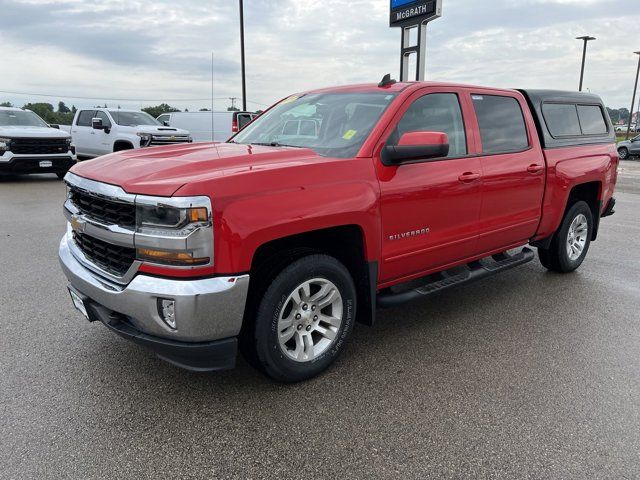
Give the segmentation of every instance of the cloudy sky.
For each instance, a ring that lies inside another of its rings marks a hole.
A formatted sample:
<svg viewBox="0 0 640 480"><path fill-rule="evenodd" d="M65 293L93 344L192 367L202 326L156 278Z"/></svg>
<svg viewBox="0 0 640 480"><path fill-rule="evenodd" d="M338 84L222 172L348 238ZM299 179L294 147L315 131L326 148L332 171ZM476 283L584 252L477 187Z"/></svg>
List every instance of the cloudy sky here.
<svg viewBox="0 0 640 480"><path fill-rule="evenodd" d="M134 108L166 102L178 107L192 109L210 106L211 88L211 56L213 50L215 109L224 108L230 104L226 97L241 96L240 79L238 9L237 0L103 0L99 2L79 0L0 0L0 43L3 52L0 67L0 101L8 100L20 106L27 101L64 101L81 107L102 103ZM586 34L598 37L589 46L584 87L603 96L609 107L630 107L637 57L632 52L640 49L638 0L443 0L443 17L429 25L426 78L504 87L532 87L577 89L582 44L573 37ZM388 27L389 0L245 0L248 96L250 109L261 108L288 94L317 87L340 84L378 81L387 71L398 77L400 31ZM4 92L52 95L41 97Z"/></svg>

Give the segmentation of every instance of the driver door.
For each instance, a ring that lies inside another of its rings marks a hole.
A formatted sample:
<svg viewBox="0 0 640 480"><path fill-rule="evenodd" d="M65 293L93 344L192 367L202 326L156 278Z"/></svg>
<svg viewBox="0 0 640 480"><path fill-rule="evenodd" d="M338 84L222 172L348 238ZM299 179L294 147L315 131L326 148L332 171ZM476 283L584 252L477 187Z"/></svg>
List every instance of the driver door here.
<svg viewBox="0 0 640 480"><path fill-rule="evenodd" d="M468 156L469 144L473 134L465 125L463 112L469 109L468 98L460 92L430 88L416 93L404 104L385 133L387 145L396 145L403 133L414 131L445 132L448 136L450 149L447 157L427 160L409 164L386 166L377 158L377 171L381 190L382 254L379 279L381 283L406 279L442 269L466 259L477 253L481 199L481 166L479 158Z"/></svg>

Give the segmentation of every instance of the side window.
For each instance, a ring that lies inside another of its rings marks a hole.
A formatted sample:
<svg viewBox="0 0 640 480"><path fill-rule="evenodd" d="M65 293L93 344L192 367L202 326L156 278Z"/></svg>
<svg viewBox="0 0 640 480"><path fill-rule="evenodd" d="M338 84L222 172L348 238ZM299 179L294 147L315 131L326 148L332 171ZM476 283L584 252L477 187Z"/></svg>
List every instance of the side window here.
<svg viewBox="0 0 640 480"><path fill-rule="evenodd" d="M170 121L170 117L169 114L163 114L158 117L157 120L158 121L162 124L166 121L168 122Z"/></svg>
<svg viewBox="0 0 640 480"><path fill-rule="evenodd" d="M574 104L544 103L542 107L543 116L549 130L553 137L572 136L577 136L581 135L580 123L578 119L578 113Z"/></svg>
<svg viewBox="0 0 640 480"><path fill-rule="evenodd" d="M404 133L416 131L423 131L442 132L448 135L450 147L448 157L459 157L467 154L466 136L460 104L456 94L448 93L427 94L418 99L410 106L401 119L387 143L389 145L396 145Z"/></svg>
<svg viewBox="0 0 640 480"><path fill-rule="evenodd" d="M591 135L606 134L608 131L607 123L605 121L601 107L597 105L578 105L577 108L583 135Z"/></svg>
<svg viewBox="0 0 640 480"><path fill-rule="evenodd" d="M111 122L109 118L105 112L101 111L97 111L94 118L98 118L102 119L103 125L104 126L110 128L112 127Z"/></svg>
<svg viewBox="0 0 640 480"><path fill-rule="evenodd" d="M522 110L519 103L515 98L495 95L485 95L473 94L472 98L478 121L483 149L483 153L490 154L506 153L524 150L529 146L527 131Z"/></svg>
<svg viewBox="0 0 640 480"><path fill-rule="evenodd" d="M79 113L77 121L77 126L91 127L92 125L92 118L94 117L95 111L85 110L84 110Z"/></svg>

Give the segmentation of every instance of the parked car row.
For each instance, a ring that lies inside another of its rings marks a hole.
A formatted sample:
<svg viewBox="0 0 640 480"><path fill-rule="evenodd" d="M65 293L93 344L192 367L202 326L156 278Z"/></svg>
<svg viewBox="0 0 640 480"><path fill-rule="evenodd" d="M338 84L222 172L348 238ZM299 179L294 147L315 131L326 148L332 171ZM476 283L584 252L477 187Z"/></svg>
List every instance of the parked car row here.
<svg viewBox="0 0 640 480"><path fill-rule="evenodd" d="M157 120L143 111L135 110L100 108L81 109L76 112L69 132L60 129L58 125L50 125L32 111L18 108L0 107L0 174L54 173L61 179L78 159L93 158L118 151L168 145L212 141L220 142L226 140L246 126L256 115L250 112L181 112L160 115Z"/></svg>
<svg viewBox="0 0 640 480"><path fill-rule="evenodd" d="M615 130L615 131L619 133L623 133L627 131L628 125L628 124L621 125L619 124L614 126ZM633 132L640 132L640 125L635 125L637 124L632 123L630 127L630 131Z"/></svg>

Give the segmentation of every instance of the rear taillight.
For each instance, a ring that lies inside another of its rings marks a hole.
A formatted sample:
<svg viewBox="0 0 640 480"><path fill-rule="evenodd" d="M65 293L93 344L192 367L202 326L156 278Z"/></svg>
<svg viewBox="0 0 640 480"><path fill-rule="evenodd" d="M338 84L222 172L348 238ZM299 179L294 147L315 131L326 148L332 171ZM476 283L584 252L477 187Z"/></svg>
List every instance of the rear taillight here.
<svg viewBox="0 0 640 480"><path fill-rule="evenodd" d="M232 123L232 131L233 133L237 133L239 131L238 127L238 123L237 120L233 120Z"/></svg>

